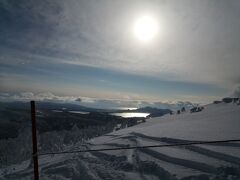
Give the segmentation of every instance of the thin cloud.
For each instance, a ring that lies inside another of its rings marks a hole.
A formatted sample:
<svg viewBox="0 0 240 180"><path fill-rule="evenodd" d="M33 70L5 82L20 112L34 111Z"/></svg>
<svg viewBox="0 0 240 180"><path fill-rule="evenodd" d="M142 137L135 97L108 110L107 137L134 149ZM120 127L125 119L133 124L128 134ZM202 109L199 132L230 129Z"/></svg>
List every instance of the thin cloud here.
<svg viewBox="0 0 240 180"><path fill-rule="evenodd" d="M19 33L23 35L23 41L15 40L16 36L10 39L5 39L5 45L27 51L30 54L39 54L51 57L57 57L57 60L52 59L55 63L59 63L60 59L65 59L64 63L72 63L91 66L122 70L123 71L162 77L171 80L214 83L221 84L223 79L236 76L238 72L237 64L240 65L237 59L239 56L239 51L234 49L226 50L235 45L239 46L238 33L240 29L240 23L238 23L239 12L234 7L235 2L217 3L208 3L197 1L197 3L189 2L187 7L185 3L177 3L170 1L166 3L151 2L159 7L153 11L162 11L157 14L167 21L164 28L166 32L159 39L159 43L150 49L140 49L133 47L134 43L130 34L126 34L128 29L131 24L126 17L134 17L134 12L139 12L142 8L141 3L125 1L118 3L107 1L102 3L87 1L78 2L72 1L65 3L62 1L52 2L47 0L36 5L33 1L27 2L28 6L22 6L17 12L10 3L5 3L5 7L10 17L15 16L20 13L25 14L19 22L28 23L33 27L29 33L25 33L21 28ZM175 25L180 25L178 32L174 32L169 28L174 28ZM16 30L12 29L12 35L16 33L20 25L15 25ZM170 11L170 8L183 9L177 12ZM164 75L169 73L173 74L172 78ZM194 30L188 27L194 25ZM230 35L226 40L224 35ZM211 16L207 15L210 12L214 14ZM139 8L132 9L134 5ZM225 9L223 6L232 7ZM201 37L204 32L206 37ZM42 32L38 32L38 26ZM221 9L221 14L217 11ZM35 33L40 33L37 37ZM108 14L114 14L109 17ZM231 68L231 72L227 70Z"/></svg>

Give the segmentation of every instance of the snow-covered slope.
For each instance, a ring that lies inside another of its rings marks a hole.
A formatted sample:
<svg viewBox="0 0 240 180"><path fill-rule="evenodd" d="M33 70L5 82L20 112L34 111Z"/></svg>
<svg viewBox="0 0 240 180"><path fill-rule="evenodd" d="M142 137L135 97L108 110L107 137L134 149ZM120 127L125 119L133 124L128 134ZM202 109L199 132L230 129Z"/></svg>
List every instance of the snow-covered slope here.
<svg viewBox="0 0 240 180"><path fill-rule="evenodd" d="M77 154L46 156L41 156L39 159L41 170L41 177L44 179L132 179L142 179L146 180L151 179L192 179L195 177L206 179L211 176L212 179L240 178L239 170L240 162L240 143L223 143L225 144L205 145L195 145L183 147L168 147L133 150L123 150ZM207 105L202 112L192 113L187 112L179 115L168 115L158 118L148 119L146 123L142 123L132 127L124 129L90 140L87 148L95 149L102 148L124 147L128 146L166 144L192 141L213 140L240 139L240 107L235 104L223 104L215 104ZM27 166L29 162L26 161L21 164L9 167L0 171L0 176L4 179L29 179L32 175L32 167ZM79 145L77 148L85 148L86 146Z"/></svg>

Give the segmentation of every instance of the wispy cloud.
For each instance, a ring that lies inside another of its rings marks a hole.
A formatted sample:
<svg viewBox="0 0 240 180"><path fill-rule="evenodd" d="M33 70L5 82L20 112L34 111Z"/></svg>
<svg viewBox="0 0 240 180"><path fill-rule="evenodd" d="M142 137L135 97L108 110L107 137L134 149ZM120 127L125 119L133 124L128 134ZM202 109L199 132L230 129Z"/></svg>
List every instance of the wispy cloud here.
<svg viewBox="0 0 240 180"><path fill-rule="evenodd" d="M239 62L237 59L239 52L235 47L239 45L238 33L240 29L240 23L238 23L239 12L234 6L237 2L232 1L224 3L208 3L202 2L175 3L171 1L164 4L155 2L144 4L152 4L158 8L152 9L166 23L162 24L163 34L159 36L159 40L151 49L137 47L130 33L133 17L145 10L142 8L143 0L139 3L126 1L119 3L107 1L102 2L84 1L71 1L67 3L63 1L58 1L54 2L45 0L47 1L37 3L29 1L16 9L11 3L6 1L4 6L6 14L10 17L21 21L7 34L12 35L2 44L11 48L19 49L29 54L39 54L51 57L57 57L56 61L60 62L108 68L120 69L127 72L138 73L145 73L156 76L163 75L170 73L173 77L164 77L170 80L210 82L214 82L219 83L223 80L239 75L236 66ZM169 8L178 9L183 8L183 11L170 11ZM177 32L172 32L176 25L180 25ZM193 31L190 27L195 24L196 28ZM25 16L15 17L19 14L23 14ZM12 18L9 23L14 25ZM137 8L133 9L134 4ZM208 15L212 12L212 16ZM205 32L205 36L201 35Z"/></svg>
<svg viewBox="0 0 240 180"><path fill-rule="evenodd" d="M56 1L44 0L36 2L31 0L21 0L17 6L11 1L1 1L0 22L0 54L0 64L6 66L16 72L23 67L33 69L29 73L35 72L36 78L48 73L47 67L71 65L91 67L152 78L164 81L202 84L213 85L223 88L230 89L239 82L240 76L239 72L240 40L239 34L240 30L239 11L240 3L236 1L220 2L215 0L211 1L184 1L180 2L168 0L164 1L148 1L144 0L136 1L111 1L107 0L102 2L90 1L67 1L62 0ZM161 27L161 32L156 40L149 47L139 45L132 35L131 29L134 21L139 15L146 12L150 12L156 16ZM66 78L62 78L62 84L67 83ZM57 73L51 77L60 78ZM74 80L77 74L73 75L69 72ZM10 85L13 87L16 80ZM91 77L97 75L93 73Z"/></svg>

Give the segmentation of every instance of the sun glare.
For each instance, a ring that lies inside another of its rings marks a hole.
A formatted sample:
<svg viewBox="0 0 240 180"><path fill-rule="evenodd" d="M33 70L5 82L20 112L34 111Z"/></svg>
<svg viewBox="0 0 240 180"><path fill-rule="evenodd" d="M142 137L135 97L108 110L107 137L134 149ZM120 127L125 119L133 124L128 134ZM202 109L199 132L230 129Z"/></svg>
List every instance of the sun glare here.
<svg viewBox="0 0 240 180"><path fill-rule="evenodd" d="M144 43L146 43L151 41L155 38L158 33L159 29L157 20L152 16L146 15L145 16L139 17L134 24L133 29L133 33L136 38L140 41Z"/></svg>

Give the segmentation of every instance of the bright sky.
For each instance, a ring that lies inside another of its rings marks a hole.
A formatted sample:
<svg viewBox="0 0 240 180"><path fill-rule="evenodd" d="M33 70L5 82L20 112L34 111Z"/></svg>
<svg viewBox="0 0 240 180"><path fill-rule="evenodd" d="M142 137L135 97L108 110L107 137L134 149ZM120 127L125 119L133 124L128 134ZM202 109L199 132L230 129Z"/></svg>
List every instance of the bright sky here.
<svg viewBox="0 0 240 180"><path fill-rule="evenodd" d="M154 1L144 0L127 0L117 1L107 0L99 1L89 0L79 1L71 0L67 1L63 0L53 1L49 0L35 1L27 0L15 1L1 0L0 8L0 91L5 93L36 92L49 92L60 95L93 97L104 99L120 99L152 101L172 101L176 100L200 102L209 102L220 97L227 96L240 82L240 35L240 2L236 0L223 1L219 0L185 0L181 1L169 0Z"/></svg>

